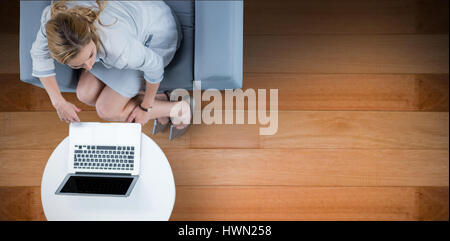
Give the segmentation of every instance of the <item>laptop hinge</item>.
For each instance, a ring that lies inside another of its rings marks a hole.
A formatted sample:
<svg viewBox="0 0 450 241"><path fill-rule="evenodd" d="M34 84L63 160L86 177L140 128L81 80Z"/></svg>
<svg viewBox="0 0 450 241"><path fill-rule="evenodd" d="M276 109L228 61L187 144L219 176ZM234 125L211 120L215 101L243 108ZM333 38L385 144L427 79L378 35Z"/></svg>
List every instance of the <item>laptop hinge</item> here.
<svg viewBox="0 0 450 241"><path fill-rule="evenodd" d="M75 174L90 175L103 175L120 176L133 176L129 173L105 173L89 172L75 172Z"/></svg>

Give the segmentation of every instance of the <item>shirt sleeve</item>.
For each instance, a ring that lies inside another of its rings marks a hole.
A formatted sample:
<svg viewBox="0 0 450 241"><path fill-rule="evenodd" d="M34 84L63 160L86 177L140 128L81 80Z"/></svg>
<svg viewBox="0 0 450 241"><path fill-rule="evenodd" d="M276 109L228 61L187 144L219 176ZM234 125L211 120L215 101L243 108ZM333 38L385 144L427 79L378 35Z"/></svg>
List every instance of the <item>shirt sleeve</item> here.
<svg viewBox="0 0 450 241"><path fill-rule="evenodd" d="M144 79L148 82L153 83L157 83L161 82L164 76L164 67L163 58L158 54L150 48L146 46L135 38L127 39L126 43L119 58L118 65L125 68L140 70L144 72Z"/></svg>
<svg viewBox="0 0 450 241"><path fill-rule="evenodd" d="M31 48L30 53L32 60L32 76L38 77L45 77L52 76L56 75L55 68L54 60L50 55L48 48L48 41L46 37L45 25L46 21L45 21L48 17L50 13L50 7L46 7L43 11L41 21L40 29L38 30L36 39L33 43Z"/></svg>

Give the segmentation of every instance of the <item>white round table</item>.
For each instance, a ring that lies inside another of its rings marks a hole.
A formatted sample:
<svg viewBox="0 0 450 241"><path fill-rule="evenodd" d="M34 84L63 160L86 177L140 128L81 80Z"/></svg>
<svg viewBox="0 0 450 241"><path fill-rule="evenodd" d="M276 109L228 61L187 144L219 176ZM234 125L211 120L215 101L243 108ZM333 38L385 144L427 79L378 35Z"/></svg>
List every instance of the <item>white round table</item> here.
<svg viewBox="0 0 450 241"><path fill-rule="evenodd" d="M169 220L175 201L175 185L171 167L165 155L156 143L146 135L142 133L141 144L141 162L139 178L129 197L78 196L70 195L56 195L55 192L68 173L67 172L67 162L69 147L69 138L67 137L61 142L53 152L48 161L42 178L41 189L41 196L44 213L49 221L54 220Z"/></svg>

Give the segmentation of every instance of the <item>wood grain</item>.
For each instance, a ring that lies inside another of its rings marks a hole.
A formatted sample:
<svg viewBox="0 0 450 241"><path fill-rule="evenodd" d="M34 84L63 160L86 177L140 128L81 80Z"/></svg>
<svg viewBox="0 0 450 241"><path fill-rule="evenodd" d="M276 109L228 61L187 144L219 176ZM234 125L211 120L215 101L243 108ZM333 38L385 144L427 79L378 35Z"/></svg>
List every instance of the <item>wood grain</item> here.
<svg viewBox="0 0 450 241"><path fill-rule="evenodd" d="M46 219L43 210L41 202L40 187L0 187L0 221L45 221Z"/></svg>
<svg viewBox="0 0 450 241"><path fill-rule="evenodd" d="M189 131L179 139L168 141L168 132L155 135L154 139L161 147L180 148L188 147L195 148L313 148L391 149L448 149L449 117L448 112L376 112L354 111L344 112L322 111L279 111L278 116L278 129L276 134L271 136L259 136L259 128L266 128L266 126L254 125L192 125ZM68 135L68 124L60 121L54 112L0 112L0 145L4 149L52 149ZM101 121L95 112L80 112L80 118L84 121ZM143 127L143 132L151 136L152 123ZM39 138L43 136L47 138Z"/></svg>
<svg viewBox="0 0 450 241"><path fill-rule="evenodd" d="M245 0L244 5L244 34L249 35L282 35L321 34L417 34L448 34L449 20L449 6L447 0L372 0L361 1L357 0L343 0L339 1L329 0L305 1L285 0L280 4L275 4L270 0Z"/></svg>
<svg viewBox="0 0 450 241"><path fill-rule="evenodd" d="M247 124L239 125L227 125L223 124L219 125L207 125L203 124L201 125L193 125L189 131L189 148L228 148L232 149L237 148L259 148L259 134L258 125L251 125Z"/></svg>
<svg viewBox="0 0 450 241"><path fill-rule="evenodd" d="M40 186L43 173L48 160L53 150L48 149L42 150L31 150L27 149L19 150L4 150L0 149L0 186L6 187L7 186Z"/></svg>
<svg viewBox="0 0 450 241"><path fill-rule="evenodd" d="M8 1L4 1L2 2L2 6L0 9L0 33L17 34L19 33L20 13L20 1L18 0L10 0Z"/></svg>
<svg viewBox="0 0 450 241"><path fill-rule="evenodd" d="M3 149L43 149L41 150L49 149L53 150L68 134L69 125L65 122L60 121L55 111L50 112L0 112L0 137L0 142ZM174 147L186 147L189 135L185 135L172 141L168 141L168 128L166 131L152 138L159 145L163 147L169 146ZM96 112L92 111L84 111L77 113L83 122L106 122L99 118ZM153 122L150 122L142 128L142 132L150 136L153 126ZM46 138L40 138L44 136Z"/></svg>
<svg viewBox="0 0 450 241"><path fill-rule="evenodd" d="M278 110L374 110L405 111L434 111L449 112L449 74L438 75L434 74L297 74L267 74L245 73L242 91L264 89L269 93L269 89L278 89ZM0 105L0 112L9 111L55 111L45 90L27 83L20 81L18 74L0 74L0 101L4 104ZM83 110L95 111L95 107L88 106L79 101L74 93L63 93L64 98ZM221 90L223 110L225 108L225 92ZM213 101L202 101L203 108ZM248 110L248 102L246 98L244 108ZM267 93L267 107L270 99ZM243 109L236 106L233 109Z"/></svg>
<svg viewBox="0 0 450 241"><path fill-rule="evenodd" d="M211 187L187 186L185 187L177 187L177 197L171 220L448 220L448 199L449 191L448 187L390 187L376 188L354 187L328 187L244 186L217 186ZM40 187L0 187L0 220L45 220L40 200Z"/></svg>
<svg viewBox="0 0 450 241"><path fill-rule="evenodd" d="M377 74L274 74L245 73L243 91L249 88L260 89L278 89L278 110L345 110L349 111L356 110L399 111L436 111L449 112L449 78L448 74L440 75ZM267 94L267 107L270 100Z"/></svg>
<svg viewBox="0 0 450 241"><path fill-rule="evenodd" d="M449 1L445 0L417 0L415 5L415 9L416 15L415 14L416 29L416 33L437 34L444 33L449 34Z"/></svg>
<svg viewBox="0 0 450 241"><path fill-rule="evenodd" d="M244 71L254 73L298 73L329 74L333 73L354 74L358 73L383 74L402 73L406 74L427 73L449 73L449 62L448 34L444 35L313 35L291 36L246 36L244 43Z"/></svg>
<svg viewBox="0 0 450 241"><path fill-rule="evenodd" d="M302 111L297 112L279 112L279 117L278 132L272 136L260 136L260 144L261 148L340 148L363 149L378 149L382 148L397 149L448 149L449 127L449 116L448 112L370 112L361 111L352 112Z"/></svg>
<svg viewBox="0 0 450 241"><path fill-rule="evenodd" d="M391 187L381 188L347 187L294 187L276 186L266 187L262 186L236 187L196 187L177 187L177 198L171 220L448 220L448 187L440 188Z"/></svg>
<svg viewBox="0 0 450 241"><path fill-rule="evenodd" d="M375 187L388 186L448 186L449 180L449 174L448 150L357 150L335 149L269 149L265 150L255 149L191 149L165 148L164 151L170 163L175 179L175 183L179 186L194 185L272 185L327 186L371 186ZM41 177L48 159L51 154L51 150L28 150L0 150L0 186L39 186L41 182Z"/></svg>
<svg viewBox="0 0 450 241"><path fill-rule="evenodd" d="M3 104L0 107L0 112L5 111L13 112L14 111L55 111L55 110L45 89L21 81L19 74L0 74L0 100ZM75 93L62 93L63 97L67 100L83 110L88 110L95 111L95 107L89 106L79 101Z"/></svg>
<svg viewBox="0 0 450 241"><path fill-rule="evenodd" d="M177 185L289 185L312 186L431 186L448 186L449 174L448 150L358 150L336 149L196 149L164 149L173 170Z"/></svg>
<svg viewBox="0 0 450 241"><path fill-rule="evenodd" d="M7 73L19 73L20 70L19 65L19 34L0 34L0 53L2 53L2 58L0 58L0 74Z"/></svg>

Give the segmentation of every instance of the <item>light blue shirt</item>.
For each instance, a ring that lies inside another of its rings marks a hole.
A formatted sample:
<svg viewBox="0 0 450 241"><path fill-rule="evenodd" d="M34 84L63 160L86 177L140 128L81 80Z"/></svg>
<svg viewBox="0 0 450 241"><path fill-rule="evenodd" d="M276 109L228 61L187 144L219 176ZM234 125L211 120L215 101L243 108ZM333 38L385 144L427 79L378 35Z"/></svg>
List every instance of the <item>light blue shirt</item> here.
<svg viewBox="0 0 450 241"><path fill-rule="evenodd" d="M106 27L96 22L99 36L105 48L103 50L100 44L97 54L96 62L101 61L106 68L129 69L139 70L143 71L145 80L152 83L158 83L163 79L164 71L164 67L169 64L176 52L178 35L176 22L169 7L162 1L108 1L105 8L98 18ZM48 48L48 42L46 38L45 25L50 18L50 5L43 10L41 21L41 27L33 44L30 52L32 59L33 67L33 71L32 75L36 77L44 77L56 75L54 61L51 57ZM68 1L67 5L69 8L75 4L80 5L97 7L96 1Z"/></svg>

